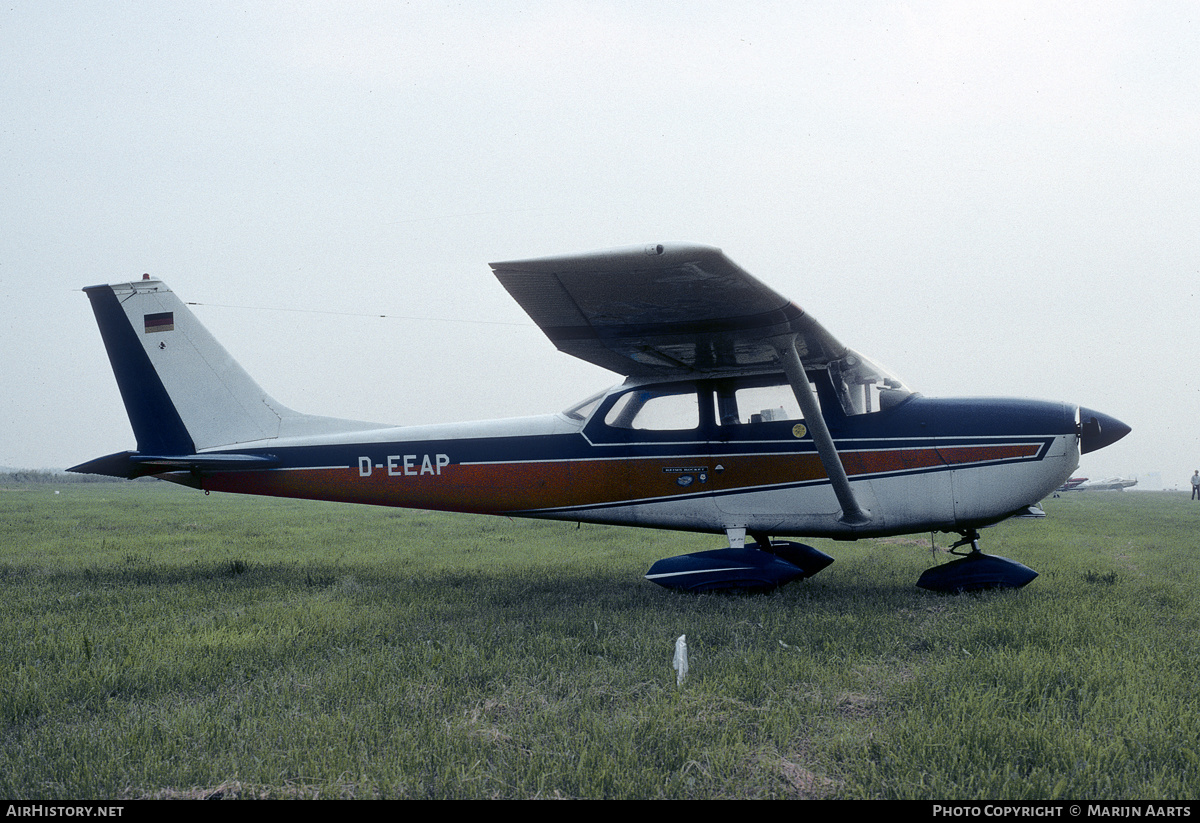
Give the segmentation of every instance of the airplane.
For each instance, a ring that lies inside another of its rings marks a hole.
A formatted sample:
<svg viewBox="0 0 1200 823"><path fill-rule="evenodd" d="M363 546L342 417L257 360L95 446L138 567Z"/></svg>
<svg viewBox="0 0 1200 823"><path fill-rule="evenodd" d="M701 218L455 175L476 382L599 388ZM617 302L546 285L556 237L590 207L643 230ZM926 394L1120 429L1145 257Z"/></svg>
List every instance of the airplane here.
<svg viewBox="0 0 1200 823"><path fill-rule="evenodd" d="M1072 404L1019 399L925 397L867 358L843 345L804 310L746 272L715 247L688 244L654 245L490 264L496 277L560 351L621 374L625 380L556 414L524 418L403 427L301 414L274 400L241 368L162 281L151 279L86 288L138 446L83 463L69 471L135 478L149 475L202 490L724 534L727 547L659 560L645 576L657 584L682 591L767 590L818 573L834 558L786 536L847 540L936 531L960 535L950 550L961 558L929 568L917 585L942 592L1023 587L1037 572L979 549L979 529L1018 515L1039 515L1036 503L1073 475L1081 455L1114 443L1131 430L1114 417Z"/></svg>
<svg viewBox="0 0 1200 823"><path fill-rule="evenodd" d="M1088 481L1088 477L1073 477L1068 480L1055 491L1059 492L1070 491L1079 489L1082 485Z"/></svg>
<svg viewBox="0 0 1200 823"><path fill-rule="evenodd" d="M1083 491L1109 491L1122 490L1137 485L1138 480L1119 477L1113 477L1102 480L1089 482L1079 486L1074 490Z"/></svg>

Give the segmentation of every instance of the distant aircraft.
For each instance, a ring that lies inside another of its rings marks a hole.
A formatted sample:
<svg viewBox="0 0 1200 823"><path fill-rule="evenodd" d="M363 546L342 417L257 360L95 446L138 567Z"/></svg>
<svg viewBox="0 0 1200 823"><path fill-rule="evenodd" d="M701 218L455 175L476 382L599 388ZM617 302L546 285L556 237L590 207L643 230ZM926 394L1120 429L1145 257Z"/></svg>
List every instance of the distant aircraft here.
<svg viewBox="0 0 1200 823"><path fill-rule="evenodd" d="M1087 482L1088 478L1084 477L1073 477L1068 480L1055 491L1059 492L1070 491L1078 489L1083 484Z"/></svg>
<svg viewBox="0 0 1200 823"><path fill-rule="evenodd" d="M1105 491L1120 490L1137 485L1138 480L1118 477L1113 477L1102 480L1088 482L1076 487L1077 491Z"/></svg>
<svg viewBox="0 0 1200 823"><path fill-rule="evenodd" d="M148 475L204 490L694 531L726 535L727 547L658 561L646 576L658 584L682 590L768 589L818 572L833 559L818 550L776 537L813 536L845 540L937 530L961 535L951 550L965 557L927 570L917 585L941 591L1022 586L1037 574L1023 565L980 552L978 529L1016 515L1039 514L1035 504L1074 473L1081 455L1113 443L1131 430L1116 418L1071 404L1012 399L932 399L916 394L882 368L839 342L806 312L748 274L715 248L692 245L654 245L491 265L501 283L561 351L627 376L624 381L557 414L507 420L401 427L299 414L268 396L162 282L154 279L86 288L135 434L138 448L86 462L70 470L132 478Z"/></svg>

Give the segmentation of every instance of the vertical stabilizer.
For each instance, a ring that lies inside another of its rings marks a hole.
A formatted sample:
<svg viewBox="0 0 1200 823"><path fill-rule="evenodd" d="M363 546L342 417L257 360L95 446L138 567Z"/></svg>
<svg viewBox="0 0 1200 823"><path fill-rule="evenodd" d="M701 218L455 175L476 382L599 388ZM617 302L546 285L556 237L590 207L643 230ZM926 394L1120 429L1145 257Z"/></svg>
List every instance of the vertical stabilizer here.
<svg viewBox="0 0 1200 823"><path fill-rule="evenodd" d="M93 308L141 454L188 455L208 448L276 438L283 433L310 433L349 428L364 428L368 425L298 414L272 399L237 363L165 284L154 279L84 288Z"/></svg>

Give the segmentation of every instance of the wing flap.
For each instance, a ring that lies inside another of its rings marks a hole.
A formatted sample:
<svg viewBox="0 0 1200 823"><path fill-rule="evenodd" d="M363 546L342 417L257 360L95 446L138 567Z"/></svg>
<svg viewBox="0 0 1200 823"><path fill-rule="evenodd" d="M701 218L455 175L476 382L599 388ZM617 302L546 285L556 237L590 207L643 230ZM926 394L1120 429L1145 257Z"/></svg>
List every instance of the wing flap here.
<svg viewBox="0 0 1200 823"><path fill-rule="evenodd" d="M501 283L561 351L625 375L740 372L777 367L777 356L769 338L784 334L796 334L806 363L816 367L840 356L846 349L796 305L737 266L717 248L695 245L650 245L583 254L490 264Z"/></svg>

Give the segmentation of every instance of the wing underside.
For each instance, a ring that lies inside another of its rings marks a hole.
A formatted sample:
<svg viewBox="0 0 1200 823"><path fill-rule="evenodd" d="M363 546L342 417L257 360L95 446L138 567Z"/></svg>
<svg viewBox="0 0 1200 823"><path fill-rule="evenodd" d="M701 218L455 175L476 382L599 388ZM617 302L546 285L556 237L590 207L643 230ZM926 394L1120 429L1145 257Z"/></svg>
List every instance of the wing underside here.
<svg viewBox="0 0 1200 823"><path fill-rule="evenodd" d="M740 268L716 248L696 245L652 245L583 254L490 264L500 282L561 351L626 376L740 373L777 367L778 357L772 338L795 335L798 352L808 366L821 366L844 355L845 348L799 307Z"/></svg>

